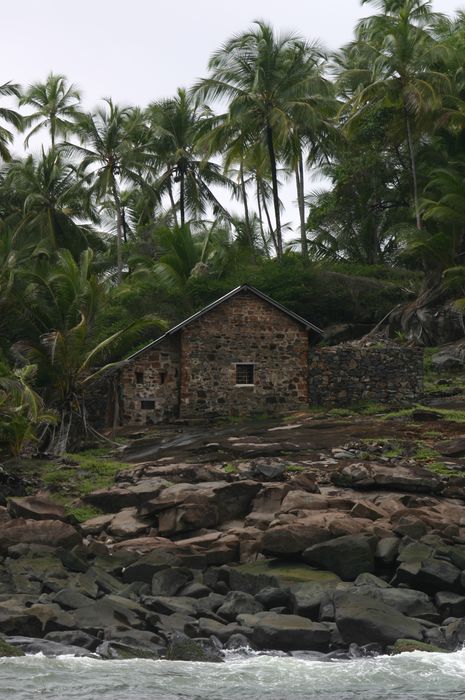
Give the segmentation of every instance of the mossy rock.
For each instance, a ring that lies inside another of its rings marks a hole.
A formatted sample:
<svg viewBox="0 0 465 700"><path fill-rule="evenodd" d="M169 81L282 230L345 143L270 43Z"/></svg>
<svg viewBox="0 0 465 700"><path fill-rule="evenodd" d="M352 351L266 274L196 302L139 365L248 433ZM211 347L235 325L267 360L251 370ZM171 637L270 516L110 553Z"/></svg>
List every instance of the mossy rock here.
<svg viewBox="0 0 465 700"><path fill-rule="evenodd" d="M222 662L223 658L219 652L212 648L205 648L197 641L181 634L175 634L169 644L166 655L167 660L189 661L200 662Z"/></svg>
<svg viewBox="0 0 465 700"><path fill-rule="evenodd" d="M11 645L4 640L0 638L0 657L22 657L26 654L21 650Z"/></svg>
<svg viewBox="0 0 465 700"><path fill-rule="evenodd" d="M430 644L410 639L398 639L390 649L390 653L394 655L406 652L421 651L433 653L450 653L446 649Z"/></svg>
<svg viewBox="0 0 465 700"><path fill-rule="evenodd" d="M283 585L288 585L294 583L301 583L312 582L319 583L340 582L340 577L329 571L322 571L311 567L303 563L293 563L275 559L266 559L251 563L245 564L235 568L236 571L243 573L258 576L262 574L275 577Z"/></svg>

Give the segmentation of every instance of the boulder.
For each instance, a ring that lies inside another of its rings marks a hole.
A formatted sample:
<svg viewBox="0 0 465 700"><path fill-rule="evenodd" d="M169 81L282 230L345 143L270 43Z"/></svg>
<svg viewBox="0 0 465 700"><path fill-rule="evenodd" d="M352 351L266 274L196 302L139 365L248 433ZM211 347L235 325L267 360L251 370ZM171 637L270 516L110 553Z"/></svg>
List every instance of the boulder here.
<svg viewBox="0 0 465 700"><path fill-rule="evenodd" d="M348 535L314 545L304 550L302 557L305 562L313 566L325 568L335 573L344 580L355 580L359 574L374 571L374 547L377 541L361 535Z"/></svg>
<svg viewBox="0 0 465 700"><path fill-rule="evenodd" d="M341 592L335 595L335 618L338 630L346 644L355 643L361 645L373 642L377 642L383 645L393 644L398 638L408 638L423 641L423 628L419 622L406 616L393 607L373 598L352 593Z"/></svg>
<svg viewBox="0 0 465 700"><path fill-rule="evenodd" d="M265 532L262 541L262 551L266 554L273 556L289 556L295 554L299 554L307 548L311 546L329 539L331 535L326 527L318 524L313 520L301 519L282 525L271 527Z"/></svg>
<svg viewBox="0 0 465 700"><path fill-rule="evenodd" d="M81 537L75 528L68 524L59 520L38 520L17 518L3 524L0 530L0 552L5 551L11 546L20 543L26 543L45 544L54 547L72 547L81 542Z"/></svg>
<svg viewBox="0 0 465 700"><path fill-rule="evenodd" d="M327 510L329 506L328 499L320 494L310 493L304 490L293 490L286 495L281 505L281 512L289 512L295 510Z"/></svg>
<svg viewBox="0 0 465 700"><path fill-rule="evenodd" d="M79 646L75 646L45 639L40 639L22 636L7 637L7 643L18 648L26 654L36 654L40 653L48 657L54 657L64 655L70 655L78 657L91 657L96 656L88 650Z"/></svg>
<svg viewBox="0 0 465 700"><path fill-rule="evenodd" d="M222 662L223 658L220 652L212 648L208 650L200 643L196 640L190 638L183 634L178 634L173 635L169 643L166 654L166 658L170 660L204 662Z"/></svg>
<svg viewBox="0 0 465 700"><path fill-rule="evenodd" d="M50 632L45 635L44 639L67 646L73 646L82 647L90 651L94 651L100 642L99 639L80 630L66 630L64 631L56 631Z"/></svg>
<svg viewBox="0 0 465 700"><path fill-rule="evenodd" d="M443 619L453 617L461 618L465 617L465 596L447 591L437 592L434 598L436 606Z"/></svg>
<svg viewBox="0 0 465 700"><path fill-rule="evenodd" d="M144 555L136 562L123 569L122 576L123 582L128 583L139 581L151 584L153 577L157 572L170 566L179 566L180 560L173 551L169 551L158 548Z"/></svg>
<svg viewBox="0 0 465 700"><path fill-rule="evenodd" d="M61 505L54 502L46 498L38 496L28 496L17 498L10 498L8 502L8 510L12 518L27 518L37 520L66 520L66 515L65 508Z"/></svg>
<svg viewBox="0 0 465 700"><path fill-rule="evenodd" d="M443 455L449 457L460 457L465 455L465 436L460 436L451 440L443 441L434 445L435 449Z"/></svg>
<svg viewBox="0 0 465 700"><path fill-rule="evenodd" d="M290 590L277 587L272 587L268 586L259 591L255 596L255 599L267 610L277 607L282 607L290 609L293 602L293 600Z"/></svg>
<svg viewBox="0 0 465 700"><path fill-rule="evenodd" d="M134 484L122 484L106 489L99 489L83 496L83 500L95 506L108 513L116 513L121 509L138 506L151 499L156 498L161 491L166 487L167 483L165 480L159 477L145 478Z"/></svg>
<svg viewBox="0 0 465 700"><path fill-rule="evenodd" d="M293 584L291 588L292 612L297 615L317 621L320 619L320 608L327 600L328 596L328 592L332 591L336 586L336 582L330 581L326 585L316 582L312 582Z"/></svg>
<svg viewBox="0 0 465 700"><path fill-rule="evenodd" d="M193 575L191 571L184 568L174 567L170 567L154 573L151 583L152 596L174 596L185 586L192 581Z"/></svg>
<svg viewBox="0 0 465 700"><path fill-rule="evenodd" d="M349 487L362 490L371 489L384 489L392 491L423 493L437 493L441 488L441 480L428 470L417 466L402 466L396 465L395 469L388 465L356 463L339 468L339 469L331 474L331 481L338 486Z"/></svg>
<svg viewBox="0 0 465 700"><path fill-rule="evenodd" d="M376 546L375 555L376 559L377 559L384 564L390 564L395 561L398 552L400 539L396 537L385 537L380 539Z"/></svg>
<svg viewBox="0 0 465 700"><path fill-rule="evenodd" d="M147 531L150 526L149 520L138 515L137 507L123 509L114 516L108 526L108 532L113 536L121 538L135 537Z"/></svg>
<svg viewBox="0 0 465 700"><path fill-rule="evenodd" d="M238 615L245 614L254 614L263 611L263 605L250 594L240 591L231 591L226 597L223 604L216 611L219 616L229 621L233 621L236 620Z"/></svg>
<svg viewBox="0 0 465 700"><path fill-rule="evenodd" d="M310 621L306 618L295 615L278 614L273 612L261 612L254 615L244 614L238 617L239 623L253 630L251 641L262 649L272 649L288 651L293 650L327 650L331 637L331 631L327 625Z"/></svg>

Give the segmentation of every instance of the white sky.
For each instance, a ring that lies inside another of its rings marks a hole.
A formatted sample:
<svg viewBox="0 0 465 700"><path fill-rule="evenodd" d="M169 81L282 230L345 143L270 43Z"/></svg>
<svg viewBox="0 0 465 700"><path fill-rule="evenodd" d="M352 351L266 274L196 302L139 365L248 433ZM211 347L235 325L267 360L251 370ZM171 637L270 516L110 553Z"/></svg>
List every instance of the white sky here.
<svg viewBox="0 0 465 700"><path fill-rule="evenodd" d="M196 79L205 75L207 62L211 53L233 34L246 30L254 19L265 19L280 31L293 30L310 39L319 39L332 50L351 40L355 22L362 17L376 12L372 5L361 6L359 0L189 0L46 0L2 0L1 5L0 84L9 80L25 85L45 78L50 71L64 74L83 91L85 108L92 109L100 98L110 96L118 103L144 106L155 99L172 96L177 87L189 87ZM433 0L433 10L451 14L465 5L465 0Z"/></svg>

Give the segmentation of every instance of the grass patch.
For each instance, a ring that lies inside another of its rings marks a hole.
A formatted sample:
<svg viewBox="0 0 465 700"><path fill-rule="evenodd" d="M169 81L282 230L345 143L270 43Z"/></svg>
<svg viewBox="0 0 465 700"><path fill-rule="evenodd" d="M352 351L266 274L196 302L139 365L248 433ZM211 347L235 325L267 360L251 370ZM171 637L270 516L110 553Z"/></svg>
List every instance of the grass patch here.
<svg viewBox="0 0 465 700"><path fill-rule="evenodd" d="M114 484L115 477L118 472L133 465L112 459L108 454L108 449L102 448L97 448L78 453L67 453L62 460L22 460L17 470L20 475L31 480L31 493L35 493L40 488L47 487L52 493L52 499L64 506L68 514L75 516L77 520L83 521L101 514L100 510L79 502L81 497L95 490L107 488Z"/></svg>
<svg viewBox="0 0 465 700"><path fill-rule="evenodd" d="M407 418L411 417L413 412L417 410L428 411L439 414L443 420L453 422L465 422L465 410L449 409L440 408L435 406L434 407L417 404L411 407L394 411L390 411L381 416L384 419L392 419L405 417Z"/></svg>
<svg viewBox="0 0 465 700"><path fill-rule="evenodd" d="M234 465L230 463L229 463L225 465L223 470L225 474L234 474L238 473L238 468Z"/></svg>
<svg viewBox="0 0 465 700"><path fill-rule="evenodd" d="M286 467L285 471L289 473L297 473L305 471L305 467L304 467L300 465L290 465Z"/></svg>

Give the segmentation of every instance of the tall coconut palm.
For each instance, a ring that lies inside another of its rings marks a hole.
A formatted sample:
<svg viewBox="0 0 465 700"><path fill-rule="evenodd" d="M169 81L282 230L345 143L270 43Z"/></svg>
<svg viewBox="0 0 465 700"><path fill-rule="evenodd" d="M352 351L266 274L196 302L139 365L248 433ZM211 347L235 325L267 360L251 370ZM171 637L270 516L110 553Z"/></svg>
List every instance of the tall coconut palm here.
<svg viewBox="0 0 465 700"><path fill-rule="evenodd" d="M0 158L8 163L11 159L11 153L8 146L13 142L14 136L10 129L0 123ZM6 107L0 107L0 122L2 121L12 125L18 130L22 127L22 117L15 111ZM0 97L10 97L12 96L19 97L20 93L19 85L9 82L0 85Z"/></svg>
<svg viewBox="0 0 465 700"><path fill-rule="evenodd" d="M403 123L404 138L409 154L414 209L417 229L421 229L421 217L419 205L419 190L416 157L416 132L423 130L428 116L441 106L441 95L449 84L446 75L437 70L438 61L442 54L442 47L434 40L434 25L443 16L432 11L432 3L428 0L362 0L362 4L373 4L381 13L362 19L357 28L357 40L352 48L363 57L356 67L342 73L340 81L343 85L350 83L356 87L348 104L352 119L360 118L366 108L372 108L374 104L395 109Z"/></svg>
<svg viewBox="0 0 465 700"><path fill-rule="evenodd" d="M266 146L271 176L278 257L283 253L282 233L278 178L278 159L283 146L290 137L296 115L308 113L315 87L315 58L317 47L292 34L277 36L270 25L259 20L252 29L229 40L209 60L210 76L196 84L194 91L204 99L227 99L231 119L239 123L241 129L261 138Z"/></svg>
<svg viewBox="0 0 465 700"><path fill-rule="evenodd" d="M44 128L48 129L51 141L52 149L55 145L57 136L67 134L75 128L76 118L79 112L81 95L74 84L69 84L64 75L50 73L47 77L45 82L31 84L21 97L19 101L20 106L29 106L33 108L34 112L24 117L24 127L35 125L26 136L24 143L27 148L30 138Z"/></svg>
<svg viewBox="0 0 465 700"><path fill-rule="evenodd" d="M124 222L121 198L121 187L126 183L135 183L144 184L144 173L152 159L149 145L150 137L141 120L140 112L127 108L121 108L108 99L103 107L98 109L95 114L90 113L80 116L76 129L82 145L67 142L65 152L79 158L82 174L91 179L92 187L96 202L103 203L107 197L111 198L116 218L117 258L117 282L121 282L123 269L122 248L124 236Z"/></svg>
<svg viewBox="0 0 465 700"><path fill-rule="evenodd" d="M196 105L192 97L183 89L178 89L176 96L153 103L147 109L148 121L154 136L154 154L161 175L155 185L160 194L168 194L175 219L179 210L181 228L186 222L186 214L190 213L194 216L205 213L208 206L212 207L215 215L229 216L227 212L214 193L212 187L218 186L233 189L230 179L223 175L220 166L205 157L205 151L200 148L199 139L211 115L203 108ZM175 189L178 189L177 204L175 200Z"/></svg>
<svg viewBox="0 0 465 700"><path fill-rule="evenodd" d="M11 223L16 238L20 237L49 252L62 248L68 248L77 260L81 252L91 243L98 247L102 245L90 224L84 224L83 221L96 222L95 213L90 201L89 190L78 174L74 165L66 161L60 153L52 149L46 153L43 149L38 159L30 155L23 161L14 162L9 168L6 183L15 194L21 209Z"/></svg>

